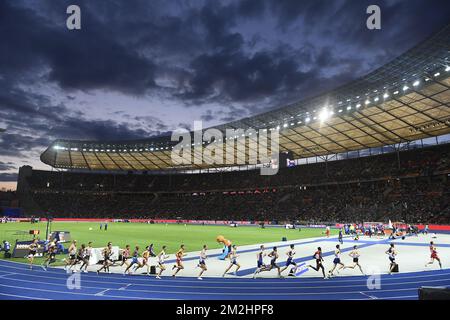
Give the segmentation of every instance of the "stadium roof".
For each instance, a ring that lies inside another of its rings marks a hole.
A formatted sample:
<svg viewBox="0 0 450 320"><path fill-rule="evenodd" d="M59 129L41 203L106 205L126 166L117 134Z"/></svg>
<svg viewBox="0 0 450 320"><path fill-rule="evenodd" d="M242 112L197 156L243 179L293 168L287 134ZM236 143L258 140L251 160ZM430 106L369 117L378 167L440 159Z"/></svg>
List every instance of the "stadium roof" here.
<svg viewBox="0 0 450 320"><path fill-rule="evenodd" d="M383 66L363 77L324 94L265 113L214 127L222 131L233 128L279 130L280 151L291 151L295 158L305 158L378 147L443 135L450 133L450 24L430 38ZM55 168L74 169L135 171L181 169L171 161L171 148L179 142L172 142L170 135L132 141L92 141L56 140L41 156L41 161ZM183 169L205 169L219 166L204 163L181 167Z"/></svg>

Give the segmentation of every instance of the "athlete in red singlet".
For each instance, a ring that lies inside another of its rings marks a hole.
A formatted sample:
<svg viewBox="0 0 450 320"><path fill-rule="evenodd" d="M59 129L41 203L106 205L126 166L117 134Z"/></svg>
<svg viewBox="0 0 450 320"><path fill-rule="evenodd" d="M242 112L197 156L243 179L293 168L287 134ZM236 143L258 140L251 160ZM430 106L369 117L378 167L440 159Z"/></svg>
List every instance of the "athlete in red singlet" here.
<svg viewBox="0 0 450 320"><path fill-rule="evenodd" d="M442 266L440 258L438 257L437 250L435 246L433 241L431 241L430 244L429 248L431 256L430 255L431 260L424 266L426 267L429 265L433 264L435 260L437 260L441 269L442 269Z"/></svg>

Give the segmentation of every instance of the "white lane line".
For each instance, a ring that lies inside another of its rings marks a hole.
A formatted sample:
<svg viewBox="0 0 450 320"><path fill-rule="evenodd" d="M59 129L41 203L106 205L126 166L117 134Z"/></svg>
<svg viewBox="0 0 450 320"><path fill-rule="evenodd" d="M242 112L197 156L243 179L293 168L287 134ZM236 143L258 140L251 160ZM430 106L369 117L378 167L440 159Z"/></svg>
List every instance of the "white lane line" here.
<svg viewBox="0 0 450 320"><path fill-rule="evenodd" d="M163 284L148 283L146 284L127 284L126 286L117 289L111 288L113 290L125 290L129 286L134 285L144 287L161 287L199 289L199 288L218 289L252 290L261 290L261 286L256 286L252 287L246 286L207 286L199 285L195 286L187 285L170 285L169 283ZM301 289L315 289L342 288L355 287L355 285L327 285L323 286L322 284L315 286L271 286L272 290ZM398 286L412 284L419 284L440 281L438 282L446 281L450 281L450 278L446 279L423 280L417 281L410 281L391 283L383 284L383 286ZM105 281L87 280L84 278L81 280L85 283L95 283L107 285L122 285L125 283L110 281ZM65 278L56 279L55 277L35 275L25 275L27 276L47 279L56 280L65 280ZM26 282L33 282L46 284L47 283L56 285L60 284L49 282L39 282L21 279L9 278L9 280L14 280ZM262 281L258 283L265 287L265 282ZM144 291L146 290L141 290L127 289L130 291ZM197 281L197 283L205 283ZM278 282L278 284L282 284L282 282Z"/></svg>
<svg viewBox="0 0 450 320"><path fill-rule="evenodd" d="M420 273L430 273L425 275L404 276L396 277L396 275L392 275L381 280L390 279L396 280L405 279L415 279L429 277L449 276L450 272L445 272L433 273L438 270L427 270ZM316 281L303 280L309 278L299 278L289 279L285 278L284 280L276 281L264 280L267 278L261 278L255 282L259 281L265 285L279 284L283 281L293 281L290 283L299 283L303 284L310 283L322 283L318 276ZM343 276L332 279L335 281L341 283L366 282L367 278L364 276ZM163 276L163 279L157 281L162 283L177 282L183 283L185 282L196 283L200 282L196 279L174 279L169 276ZM214 281L203 280L202 283L210 283L215 284L228 283L226 284L237 283L248 284L251 279L252 278L244 278L250 280L248 281L243 281L231 279L223 281L218 280ZM24 273L26 275L42 277L34 274L35 273L40 273L56 275L65 275L67 274L60 271L56 272L37 270L32 270L33 274ZM136 276L132 280L137 282L132 284L141 285L139 282L148 284L148 280L144 280L143 276L139 279L142 276ZM94 273L96 272L91 272L83 275L83 277L94 278L100 277ZM28 271L24 269L10 266L0 265L0 269L2 268L15 269L23 271ZM119 277L112 277L106 274L101 278L119 280ZM353 278L355 277L359 277L359 279L344 279L349 277ZM114 282L117 284L124 284L124 282ZM449 271L450 269L443 269ZM381 274L383 275L387 276L387 274ZM125 281L129 281L129 279Z"/></svg>
<svg viewBox="0 0 450 320"><path fill-rule="evenodd" d="M125 286L118 289L119 290L125 290L130 286L133 284L128 284L126 285Z"/></svg>
<svg viewBox="0 0 450 320"><path fill-rule="evenodd" d="M83 296L96 296L96 294L81 293L75 292L62 291L43 289L42 288L36 289L28 287L11 286L2 284L0 284L0 287L7 287L11 288L27 290L28 291L32 291L47 292L54 293L67 294ZM168 300L170 299L162 298L150 298L142 297L124 296L120 296L108 295L104 297L116 298L125 299L138 300L142 299L149 300ZM35 299L40 299L38 298L32 298Z"/></svg>
<svg viewBox="0 0 450 320"><path fill-rule="evenodd" d="M395 299L409 299L413 298L418 299L418 296L416 295L410 295L408 296L400 296L382 297L376 299L380 300ZM353 301L355 300L357 301L364 300L366 301L370 299L368 298L364 298L358 299L354 298L352 299L343 299L345 300L349 300Z"/></svg>
<svg viewBox="0 0 450 320"><path fill-rule="evenodd" d="M0 278L6 278L6 277L11 275L15 275L18 273L7 273L0 275Z"/></svg>
<svg viewBox="0 0 450 320"><path fill-rule="evenodd" d="M361 294L371 299L374 299L372 300L379 299L377 297L369 295L363 292L358 292Z"/></svg>
<svg viewBox="0 0 450 320"><path fill-rule="evenodd" d="M106 289L104 290L99 292L94 295L98 296L104 296L105 293L111 289Z"/></svg>
<svg viewBox="0 0 450 320"><path fill-rule="evenodd" d="M127 292L134 292L166 294L206 295L239 295L262 296L267 296L267 293L255 292L257 293L244 292L246 293L238 292L208 292L186 291L171 291L149 290L144 290L128 289ZM277 295L297 296L298 295L320 295L343 294L358 293L367 292L371 293L374 290L361 291L363 292L355 291L324 292L293 292L295 293L278 292ZM37 283L56 287L61 286L66 288L66 284L58 284L17 279L13 279L16 281L27 282L36 284ZM382 289L376 291L378 292L391 292L413 290L417 290L417 288L413 288L409 288L399 289ZM100 289L112 291L120 289L107 288L107 289L100 287L83 286L84 289ZM437 281L442 282L442 280L430 280L429 282L435 282ZM0 286L13 287L6 285L0 284ZM184 287L183 288L189 289L192 287ZM320 287L314 287L315 289L319 289ZM95 294L85 294L88 295L97 295ZM206 287L204 288L210 289L210 287ZM322 289L327 289L325 288L320 288ZM72 294L71 292L66 292ZM45 291L47 290L41 289ZM138 297L134 297L138 299Z"/></svg>
<svg viewBox="0 0 450 320"><path fill-rule="evenodd" d="M414 298L418 299L418 295L415 295L411 296L399 296L385 297L379 298L382 299L402 299L406 298L411 299L409 298Z"/></svg>
<svg viewBox="0 0 450 320"><path fill-rule="evenodd" d="M1 296L5 296L19 298L23 299L40 300L50 300L52 299L40 298L27 296L19 295L10 294L0 293Z"/></svg>

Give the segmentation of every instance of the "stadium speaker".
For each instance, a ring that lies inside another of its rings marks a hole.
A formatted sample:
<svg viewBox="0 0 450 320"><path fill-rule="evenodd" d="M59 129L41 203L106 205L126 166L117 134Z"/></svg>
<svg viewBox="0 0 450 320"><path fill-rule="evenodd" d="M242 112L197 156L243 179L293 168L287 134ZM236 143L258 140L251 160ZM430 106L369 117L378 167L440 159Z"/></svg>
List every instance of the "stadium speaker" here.
<svg viewBox="0 0 450 320"><path fill-rule="evenodd" d="M283 152L279 153L279 166L280 168L284 168L288 167L288 159L292 160L293 159L293 155L292 151L286 151L288 152Z"/></svg>
<svg viewBox="0 0 450 320"><path fill-rule="evenodd" d="M446 287L422 287L417 290L419 291L418 292L419 300L450 300L450 288Z"/></svg>

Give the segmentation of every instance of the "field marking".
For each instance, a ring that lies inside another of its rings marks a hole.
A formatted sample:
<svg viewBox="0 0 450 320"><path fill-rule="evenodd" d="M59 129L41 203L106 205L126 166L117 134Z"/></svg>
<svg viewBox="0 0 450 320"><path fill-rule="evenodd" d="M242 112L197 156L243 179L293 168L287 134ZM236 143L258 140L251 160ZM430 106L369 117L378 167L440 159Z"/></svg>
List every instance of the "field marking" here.
<svg viewBox="0 0 450 320"><path fill-rule="evenodd" d="M14 273L10 272L12 273L7 273L0 275L0 278L7 277L8 276L17 274L18 273Z"/></svg>
<svg viewBox="0 0 450 320"><path fill-rule="evenodd" d="M146 290L132 289L128 289L128 287L133 285L137 286L148 287L182 288L203 289L231 289L240 290L244 289L255 290L261 290L261 286L254 287L224 286L206 286L166 285L162 284L160 285L152 283L153 284L128 284L124 287L116 288L107 288L113 290L124 290L141 292ZM319 289L342 288L355 287L355 285L346 285L342 286L338 285L336 286L311 286L307 287L291 286L269 287L273 290L300 289ZM385 284L385 286L399 286L411 284L416 284L440 281L450 281L450 277L449 279L440 279L419 281L415 281L396 283ZM9 278L6 280L11 280L18 281L35 283L46 284L58 286L62 286L63 284L30 280L18 279L13 279ZM119 282L103 281L87 280L83 280L84 282L106 284L121 285L124 284ZM50 279L55 280L65 280L63 279L55 279L54 277L36 276L35 277ZM83 286L84 288L97 289L104 289L104 287L99 287ZM262 286L265 287L265 283L261 283Z"/></svg>
<svg viewBox="0 0 450 320"><path fill-rule="evenodd" d="M97 296L104 296L105 293L111 289L106 289L104 290L103 290L95 294Z"/></svg>
<svg viewBox="0 0 450 320"><path fill-rule="evenodd" d="M201 283L208 283L219 284L223 283L230 284L241 283L245 284L252 283L264 285L273 284L279 284L285 281L291 281L290 284L321 283L322 284L326 281L317 276L316 281L302 281L306 278L280 279L277 281L264 281L269 278L260 278L256 280L249 278L240 278L248 280L244 281L240 280L236 281L232 278L227 278L230 280L218 281L220 280L214 281L203 280ZM193 277L185 277L189 279L174 279L168 276L164 276L166 279L157 280L153 277L147 280L143 280L144 276L139 275L132 279L137 281L132 285L150 285L148 281L152 281L152 285L157 285L153 282L164 282L166 287L169 282L189 282L200 283L197 279L193 279ZM446 276L450 275L450 272L443 272L433 273L438 270L429 270L421 272L408 272L411 273L422 273L426 272L431 274L423 275L418 275L395 277L398 275L392 275L382 274L385 278L399 281L404 279ZM367 282L367 277L360 275L362 276L343 276L339 278L333 278L333 281L340 282ZM122 278L116 277L111 277L107 274L103 277L99 277L94 271L83 275L84 278L88 277L89 278L115 280L119 280ZM67 277L67 273L58 272L63 269L56 269L59 271L52 272L38 270L30 272L37 272L46 274L50 273L54 275L63 276L60 279ZM88 281L106 283L125 284L129 282L130 278L127 278L126 283L118 281L119 282L87 280ZM50 278L55 279L55 277L43 276L29 273L24 275L26 275L44 278ZM27 271L26 269L9 266L0 266L0 268L9 268ZM347 278L353 278L358 277L361 279L344 279ZM138 279L139 276L143 279ZM450 269L443 269L446 270L450 270ZM312 279L313 277L308 278Z"/></svg>
<svg viewBox="0 0 450 320"><path fill-rule="evenodd" d="M369 295L363 292L358 292L361 294L373 300L378 299L377 297Z"/></svg>
<svg viewBox="0 0 450 320"><path fill-rule="evenodd" d="M313 237L311 238L295 239L291 241L286 241L286 244L277 245L278 248L288 247L292 244L296 245L309 244L323 241L326 239L330 241L334 239L337 240L337 237L325 238L327 237ZM251 246L256 246L256 248L239 250L238 254L256 252L260 250L258 244L253 244L251 245L245 245L242 247ZM190 261L195 260L199 258L198 251L194 251L186 253L189 255L195 252L195 256L191 256L183 259L183 261ZM221 256L222 252L211 254L207 257L213 258ZM272 244L280 243L280 241L276 242L261 243L265 245L272 246ZM177 261L174 259L168 259L165 263L173 263ZM216 250L222 250L220 249L213 249ZM305 239L307 241L301 241ZM307 240L312 239L314 240Z"/></svg>
<svg viewBox="0 0 450 320"><path fill-rule="evenodd" d="M358 249L369 247L376 245L384 244L388 240L383 240L385 241L370 243L364 243L360 245L358 245ZM248 275L253 274L253 273L256 268L254 266L253 268L245 269L238 271L238 275ZM293 260L297 263L303 262L312 261L310 254L309 256L299 257ZM332 251L328 251L323 253L322 256L325 257L331 256L334 254L334 250ZM349 246L351 247L341 249L341 253L347 252L353 250L352 246ZM277 263L279 265L285 264L287 260L284 260Z"/></svg>
<svg viewBox="0 0 450 320"><path fill-rule="evenodd" d="M126 284L125 286L118 289L119 290L125 290L130 286L133 284Z"/></svg>
<svg viewBox="0 0 450 320"><path fill-rule="evenodd" d="M316 295L330 294L328 293L303 293L293 294L289 293L284 295L288 296L299 295L313 295L318 296ZM397 296L395 297L383 297L380 299L391 299L412 298L417 298L417 296ZM377 292L399 291L416 290L416 288L405 288L407 289L384 290L378 290ZM435 276L443 276L448 275L445 273L440 273L436 274L425 275L426 277ZM337 293L331 293L334 294L351 294L354 292L339 292ZM416 278L425 277L425 276L414 276L408 278ZM171 292L164 291L163 294L174 294ZM433 280L425 282L432 282L441 281L443 280ZM64 275L63 273L56 272L53 274ZM109 295L105 296L114 298L116 296ZM184 294L179 292L173 292L176 294ZM245 295L243 294L238 294L234 293L234 295ZM254 296L254 294L246 294L250 296ZM20 268L15 269L20 269L24 271L28 271ZM118 298L127 298L121 296ZM190 293L195 295L197 293L193 292L195 293ZM403 283L398 283L399 286ZM217 293L212 293L212 294L217 295ZM84 295L91 295L89 294L81 294ZM371 293L374 291L368 291ZM222 293L223 295L228 295L223 293ZM146 299L140 297L140 299ZM50 283L50 285L55 285L53 284ZM283 296L282 292L280 295ZM43 284L48 284L47 282ZM128 291L133 291L132 289ZM263 284L267 284L266 282ZM29 275L32 276L34 275ZM400 280L402 279L397 279Z"/></svg>
<svg viewBox="0 0 450 320"><path fill-rule="evenodd" d="M414 298L418 299L418 295L416 296L400 296L384 297L378 299L399 299L410 298Z"/></svg>
<svg viewBox="0 0 450 320"><path fill-rule="evenodd" d="M18 289L22 289L32 291L38 291L43 292L41 291L53 293L67 294L85 296L96 296L96 294L80 293L65 291L60 291L45 289L40 288L38 289L27 287L23 287L4 285L6 284L0 284L0 287L6 287ZM169 299L153 298L138 297L122 296L118 296L108 295L104 297L107 297L123 299L131 299L136 300L140 299L151 300L167 300ZM37 296L35 299L39 299Z"/></svg>
<svg viewBox="0 0 450 320"><path fill-rule="evenodd" d="M418 295L411 295L407 296L397 296L385 297L375 298L379 300L397 299L403 299L407 298L408 299L413 298L418 299ZM343 299L345 300L349 300L354 301L354 300L358 301L362 301L362 300L366 301L370 299L371 300L373 299L367 298L363 298L359 299L353 298L355 299Z"/></svg>
<svg viewBox="0 0 450 320"><path fill-rule="evenodd" d="M14 297L23 299L38 300L52 300L50 299L42 298L26 296L10 294L2 293L0 293L0 295L5 296Z"/></svg>

